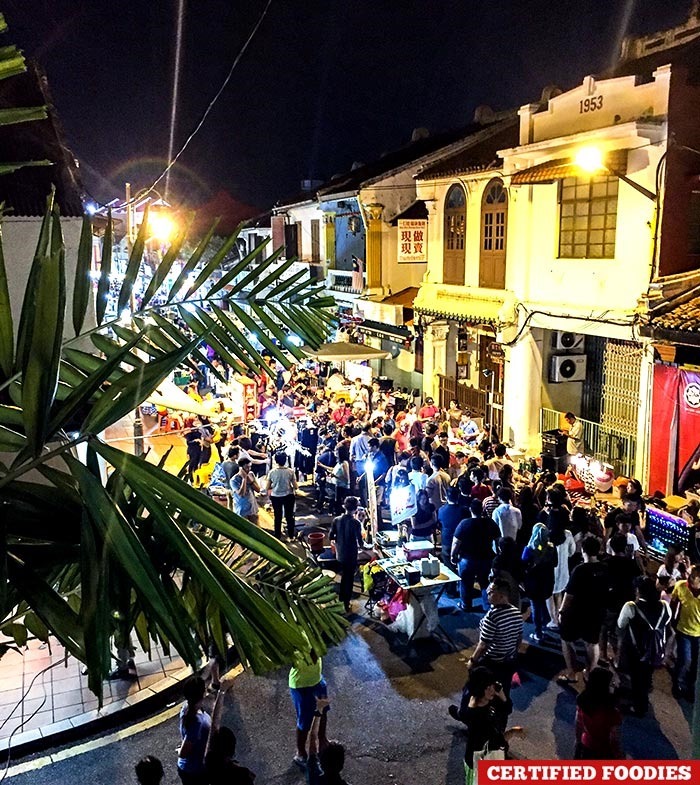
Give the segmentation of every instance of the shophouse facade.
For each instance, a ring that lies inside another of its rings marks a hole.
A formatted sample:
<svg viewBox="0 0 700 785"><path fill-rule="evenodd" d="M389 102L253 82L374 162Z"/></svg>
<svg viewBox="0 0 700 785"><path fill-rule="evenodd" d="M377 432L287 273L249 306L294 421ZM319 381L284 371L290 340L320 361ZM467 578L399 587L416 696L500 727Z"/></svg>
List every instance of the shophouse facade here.
<svg viewBox="0 0 700 785"><path fill-rule="evenodd" d="M417 196L429 207L427 241L428 261L426 273L415 302L416 343L423 356L424 394L447 406L451 398L455 398L475 416L493 421L498 429L502 420L504 371L499 353L493 350L499 328L515 321L515 296L511 282L515 272L506 266L509 224L509 199L497 150L518 140L518 116L511 111L472 144L459 151L448 151L438 160L420 169L416 176Z"/></svg>
<svg viewBox="0 0 700 785"><path fill-rule="evenodd" d="M520 108L517 142L502 145L495 165L478 167L475 161L450 161L418 175L418 196L435 204L435 219L430 221L428 270L415 305L424 332L426 393L456 398L496 423L505 440L530 453L539 452L541 431L561 427L563 412L572 411L584 421L587 453L623 472L645 478L649 475L649 431L654 373L660 354L639 328L648 321L648 287L669 276L683 276L695 263L689 244L697 231L697 198L692 190L693 172L687 148L697 149L698 99L694 47L687 34L661 50L640 57L638 44L627 42L620 62L607 78L586 77L578 87L564 93L550 88L540 102ZM583 172L582 157L599 156L595 172Z"/></svg>

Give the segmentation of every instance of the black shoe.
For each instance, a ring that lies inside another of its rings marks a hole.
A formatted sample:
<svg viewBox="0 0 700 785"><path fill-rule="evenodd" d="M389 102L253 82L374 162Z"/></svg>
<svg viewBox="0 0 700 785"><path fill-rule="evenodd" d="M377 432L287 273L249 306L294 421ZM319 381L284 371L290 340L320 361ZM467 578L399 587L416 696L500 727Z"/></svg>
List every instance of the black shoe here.
<svg viewBox="0 0 700 785"><path fill-rule="evenodd" d="M107 680L123 680L132 681L137 679L136 673L135 673L126 668L116 668L107 676Z"/></svg>
<svg viewBox="0 0 700 785"><path fill-rule="evenodd" d="M458 712L458 707L453 704L448 707L448 712L451 717L457 721L461 721L460 720Z"/></svg>

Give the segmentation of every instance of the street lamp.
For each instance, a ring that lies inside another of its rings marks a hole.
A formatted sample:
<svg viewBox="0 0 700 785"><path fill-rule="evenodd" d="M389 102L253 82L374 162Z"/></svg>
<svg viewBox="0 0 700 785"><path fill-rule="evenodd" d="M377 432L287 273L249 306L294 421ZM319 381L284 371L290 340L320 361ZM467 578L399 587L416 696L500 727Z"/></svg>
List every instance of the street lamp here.
<svg viewBox="0 0 700 785"><path fill-rule="evenodd" d="M175 231L175 223L169 216L161 212L149 214L148 221L148 227L150 236L154 237L162 244L168 243Z"/></svg>
<svg viewBox="0 0 700 785"><path fill-rule="evenodd" d="M160 202L159 207L167 205L160 194L152 188L138 191L132 199L130 183L126 183L126 198L125 202L126 212L126 241L129 254L132 250L136 232L135 209L136 203L142 195L149 196L152 192L157 196ZM155 238L161 246L169 242L175 230L175 224L171 217L160 211L148 214L148 225L149 237ZM136 456L144 455L143 434L143 424L141 418L140 406L137 406L134 413L134 423L133 427L134 439L134 452ZM132 289L130 308L132 314L135 309L134 294Z"/></svg>
<svg viewBox="0 0 700 785"><path fill-rule="evenodd" d="M591 175L599 174L611 174L618 178L649 199L656 202L658 195L640 184L630 179L625 175L606 164L603 153L600 148L593 146L586 146L579 149L574 157L574 162L582 171Z"/></svg>

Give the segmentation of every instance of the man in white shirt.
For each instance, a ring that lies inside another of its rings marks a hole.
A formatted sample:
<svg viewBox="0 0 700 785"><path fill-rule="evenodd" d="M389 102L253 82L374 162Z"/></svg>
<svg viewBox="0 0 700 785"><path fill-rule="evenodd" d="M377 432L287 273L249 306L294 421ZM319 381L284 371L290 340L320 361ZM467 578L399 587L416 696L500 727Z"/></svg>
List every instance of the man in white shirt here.
<svg viewBox="0 0 700 785"><path fill-rule="evenodd" d="M522 516L520 510L512 505L512 491L508 488L501 488L498 493L498 497L502 503L493 511L492 518L499 527L502 537L509 537L515 540L518 532L522 526Z"/></svg>
<svg viewBox="0 0 700 785"><path fill-rule="evenodd" d="M362 381L359 377L354 380L354 386L351 391L351 398L353 409L359 412L366 413L369 411L369 391L362 383Z"/></svg>
<svg viewBox="0 0 700 785"><path fill-rule="evenodd" d="M506 458L507 449L504 444L497 444L494 450L495 457L485 462L489 475L489 479L494 480L500 479L500 470L506 465L513 465L511 461Z"/></svg>
<svg viewBox="0 0 700 785"><path fill-rule="evenodd" d="M342 389L346 386L346 381L340 371L334 371L328 378L326 385L326 390L337 392Z"/></svg>
<svg viewBox="0 0 700 785"><path fill-rule="evenodd" d="M414 487L416 494L421 490L425 489L428 479L427 475L423 472L424 459L419 456L415 456L410 459L409 481Z"/></svg>
<svg viewBox="0 0 700 785"><path fill-rule="evenodd" d="M569 429L567 433L567 453L570 455L584 454L585 449L583 435L583 423L571 412L566 412L565 419L569 425Z"/></svg>

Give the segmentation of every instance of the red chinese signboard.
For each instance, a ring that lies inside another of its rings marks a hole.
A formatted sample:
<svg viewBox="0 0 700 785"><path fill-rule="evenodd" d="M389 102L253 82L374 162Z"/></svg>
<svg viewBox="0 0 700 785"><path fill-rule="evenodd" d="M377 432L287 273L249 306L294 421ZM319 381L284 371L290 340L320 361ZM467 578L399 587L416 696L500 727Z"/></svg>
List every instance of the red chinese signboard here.
<svg viewBox="0 0 700 785"><path fill-rule="evenodd" d="M399 219L398 224L398 263L412 263L425 262L427 259L426 253L427 249L427 220L410 219Z"/></svg>

